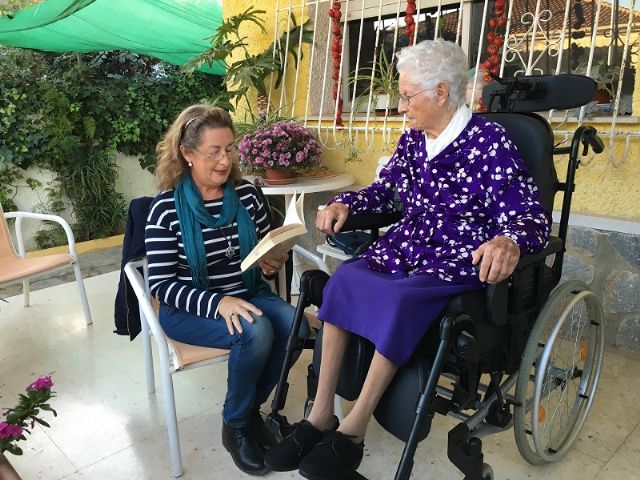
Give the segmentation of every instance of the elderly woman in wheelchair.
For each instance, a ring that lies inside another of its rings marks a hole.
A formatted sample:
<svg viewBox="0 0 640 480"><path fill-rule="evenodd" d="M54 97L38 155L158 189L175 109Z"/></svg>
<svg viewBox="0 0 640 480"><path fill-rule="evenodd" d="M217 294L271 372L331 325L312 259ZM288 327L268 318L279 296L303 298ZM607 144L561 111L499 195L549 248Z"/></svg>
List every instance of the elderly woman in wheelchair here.
<svg viewBox="0 0 640 480"><path fill-rule="evenodd" d="M390 212L394 207L394 196L399 196L404 211L400 220L361 256L340 266L325 287L319 317L324 322L318 390L308 418L297 424L293 433L267 452L264 463L270 468L279 471L298 469L304 477L312 479L342 479L354 472L362 461L365 433L370 419L398 369L409 362L420 341L438 318L452 296L500 282L512 274L522 253L536 253L544 248L549 239L551 220L548 210L541 204L536 186L523 160L502 126L472 113L464 103L468 68L465 54L457 44L435 39L405 48L398 55L397 66L400 76L400 111L406 114L410 128L402 134L394 154L375 182L359 191L340 194L317 216L316 227L330 235L340 230L349 214ZM374 343L375 351L359 397L349 413L339 425L332 408L343 356L352 332Z"/></svg>

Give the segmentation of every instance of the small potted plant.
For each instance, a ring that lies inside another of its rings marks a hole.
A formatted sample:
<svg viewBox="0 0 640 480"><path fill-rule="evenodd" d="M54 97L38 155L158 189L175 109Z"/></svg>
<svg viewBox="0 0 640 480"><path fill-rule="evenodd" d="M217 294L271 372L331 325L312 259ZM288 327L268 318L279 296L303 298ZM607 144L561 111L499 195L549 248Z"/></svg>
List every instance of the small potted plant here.
<svg viewBox="0 0 640 480"><path fill-rule="evenodd" d="M26 435L30 434L36 423L46 427L51 426L39 417L40 411L47 411L57 416L56 412L50 406L48 401L55 396L51 389L54 385L50 376L43 376L27 386L25 394L19 394L18 404L13 408L3 410L0 417L0 480L20 480L19 476L3 453L8 452L14 455L22 455L23 451L17 443L26 440Z"/></svg>
<svg viewBox="0 0 640 480"><path fill-rule="evenodd" d="M291 119L285 120L281 119L272 123L266 123L249 132L245 133L238 145L240 161L244 168L248 167L253 171L264 174L267 181L272 184L283 184L295 182L294 172L319 165L321 160L321 148L311 131Z"/></svg>
<svg viewBox="0 0 640 480"><path fill-rule="evenodd" d="M388 112L392 115L398 114L398 100L399 80L397 72L393 61L389 61L384 48L381 48L375 66L362 69L357 75L353 74L349 80L349 84L355 84L359 82L363 82L370 87L356 99L356 104L354 107L358 112L363 105L368 105L369 97L371 95L376 115L383 116Z"/></svg>

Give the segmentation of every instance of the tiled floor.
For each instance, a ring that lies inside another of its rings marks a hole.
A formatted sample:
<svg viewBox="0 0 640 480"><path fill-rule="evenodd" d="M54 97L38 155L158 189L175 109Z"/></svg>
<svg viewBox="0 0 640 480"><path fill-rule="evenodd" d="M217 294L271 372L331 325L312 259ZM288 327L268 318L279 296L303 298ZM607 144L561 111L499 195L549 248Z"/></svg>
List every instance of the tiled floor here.
<svg viewBox="0 0 640 480"><path fill-rule="evenodd" d="M34 377L51 373L58 396L52 402L59 415L51 420L52 429L38 428L25 445L25 456L9 458L24 479L68 480L155 479L170 478L167 442L162 409L157 397L146 395L140 342L113 335L113 301L118 275L115 271L85 280L95 321L92 327L85 327L73 282L32 292L32 306L25 309L20 296L8 298L9 303L0 303L0 407L13 405L16 396ZM575 446L562 462L544 467L531 467L519 457L511 431L484 439L485 459L493 465L497 479L640 479L640 354L611 350L606 353L606 366L592 412ZM174 377L186 479L250 478L238 471L220 444L220 413L225 391L226 363L182 373ZM462 477L446 458L446 433L455 421L437 417L430 437L420 445L413 477L417 479L454 479ZM360 471L372 480L392 479L403 446L373 422L367 437L366 456ZM303 399L307 358L303 358L296 366L290 378L293 384L285 413L292 419L299 419ZM298 478L297 473L272 474L266 478Z"/></svg>

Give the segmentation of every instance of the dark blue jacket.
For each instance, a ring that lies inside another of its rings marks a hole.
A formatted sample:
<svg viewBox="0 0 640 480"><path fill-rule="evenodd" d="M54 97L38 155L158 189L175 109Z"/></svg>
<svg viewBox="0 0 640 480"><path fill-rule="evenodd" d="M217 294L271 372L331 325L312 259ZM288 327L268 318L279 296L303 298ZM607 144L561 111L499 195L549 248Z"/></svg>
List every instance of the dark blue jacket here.
<svg viewBox="0 0 640 480"><path fill-rule="evenodd" d="M140 258L146 255L145 242L145 227L151 204L154 197L141 197L132 200L129 206L128 216L124 236L120 279L115 300L115 333L121 335L129 335L132 341L141 330L138 301L132 288L126 278L124 267L129 261Z"/></svg>

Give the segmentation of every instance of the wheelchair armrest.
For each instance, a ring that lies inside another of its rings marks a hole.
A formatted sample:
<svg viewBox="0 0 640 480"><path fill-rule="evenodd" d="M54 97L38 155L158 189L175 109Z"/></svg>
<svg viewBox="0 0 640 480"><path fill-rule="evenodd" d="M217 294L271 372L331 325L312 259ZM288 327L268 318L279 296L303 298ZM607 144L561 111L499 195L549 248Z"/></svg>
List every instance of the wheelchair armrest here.
<svg viewBox="0 0 640 480"><path fill-rule="evenodd" d="M354 215L349 215L341 229L341 231L377 229L388 226L398 221L402 217L402 213L396 211L389 213L370 213Z"/></svg>
<svg viewBox="0 0 640 480"><path fill-rule="evenodd" d="M557 237L552 237L543 250L535 254L524 255L520 259L512 275L498 284L488 285L486 289L486 308L487 318L493 323L497 325L504 325L507 321L509 308L508 303L509 290L512 284L514 276L532 266L544 263L548 256L562 252L564 247L562 240Z"/></svg>
<svg viewBox="0 0 640 480"><path fill-rule="evenodd" d="M559 253L563 250L563 244L561 239L557 237L552 237L543 250L535 254L528 254L521 257L516 267L516 270L522 270L533 264L544 261L548 256Z"/></svg>

